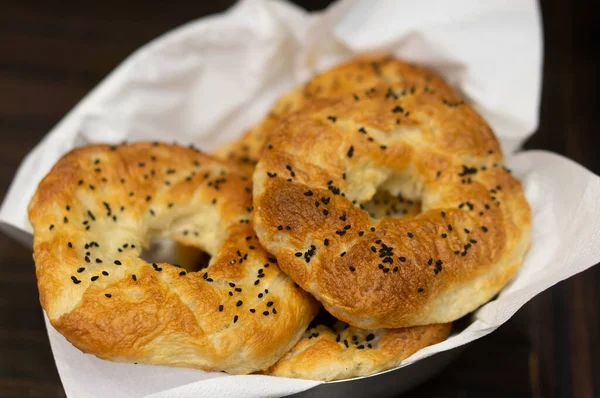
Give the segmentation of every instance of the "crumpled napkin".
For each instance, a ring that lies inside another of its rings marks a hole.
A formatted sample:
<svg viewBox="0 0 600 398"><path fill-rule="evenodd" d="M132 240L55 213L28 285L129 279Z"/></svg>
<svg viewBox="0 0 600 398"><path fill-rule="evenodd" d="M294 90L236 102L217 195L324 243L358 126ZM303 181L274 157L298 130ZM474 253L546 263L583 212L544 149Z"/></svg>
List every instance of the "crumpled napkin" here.
<svg viewBox="0 0 600 398"><path fill-rule="evenodd" d="M0 226L13 237L30 246L32 229L27 219L27 204L40 180L66 151L86 143L144 140L164 140L196 145L208 152L233 139L262 118L277 97L315 73L363 51L383 50L434 68L459 87L494 128L506 154L513 154L537 126L542 64L540 15L535 0L489 0L481 3L464 0L347 0L337 2L323 12L309 13L284 1L244 0L226 12L189 23L157 39L135 52L72 110L24 160L0 210ZM600 178L567 159L544 151L530 151L510 156L507 162L522 182L533 211L533 244L520 270L499 297L474 313L472 322L466 329L437 345L424 348L406 360L404 365L467 343L494 331L537 293L600 261ZM64 388L69 396L153 397L273 397L287 395L317 386L320 382L255 375L236 376L185 369L106 362L78 351L47 323L50 341Z"/></svg>

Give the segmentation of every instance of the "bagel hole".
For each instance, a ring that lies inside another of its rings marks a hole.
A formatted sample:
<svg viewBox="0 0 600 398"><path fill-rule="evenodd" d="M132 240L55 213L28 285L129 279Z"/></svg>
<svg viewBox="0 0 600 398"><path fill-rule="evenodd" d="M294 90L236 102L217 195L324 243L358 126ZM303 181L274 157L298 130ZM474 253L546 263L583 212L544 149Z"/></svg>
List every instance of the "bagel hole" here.
<svg viewBox="0 0 600 398"><path fill-rule="evenodd" d="M140 257L145 261L149 263L168 263L182 268L189 272L196 272L208 267L211 258L210 254L194 246L185 245L170 239L156 239L151 241L149 247L141 253Z"/></svg>
<svg viewBox="0 0 600 398"><path fill-rule="evenodd" d="M415 216L421 212L421 202L417 200L412 200L404 198L401 194L393 195L386 190L379 188L369 201L362 203L362 208L369 214L371 218L380 219L385 217L398 218L405 218Z"/></svg>

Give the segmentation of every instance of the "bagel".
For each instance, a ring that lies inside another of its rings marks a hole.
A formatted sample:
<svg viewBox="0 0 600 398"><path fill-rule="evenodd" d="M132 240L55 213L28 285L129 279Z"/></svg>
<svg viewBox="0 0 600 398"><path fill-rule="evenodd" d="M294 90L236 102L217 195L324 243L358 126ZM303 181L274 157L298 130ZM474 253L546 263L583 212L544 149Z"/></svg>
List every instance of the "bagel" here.
<svg viewBox="0 0 600 398"><path fill-rule="evenodd" d="M380 83L403 83L408 86L430 84L442 94L451 94L454 90L449 86L435 73L423 67L396 59L388 55L378 54L366 54L353 59L317 75L305 84L300 86L281 97L272 108L264 120L254 127L250 129L239 139L220 148L214 152L215 156L234 161L252 170L258 161L265 142L280 120L301 108L315 99L350 94L358 95L361 91L367 90Z"/></svg>
<svg viewBox="0 0 600 398"><path fill-rule="evenodd" d="M34 255L41 303L52 325L80 350L108 360L226 371L233 374L244 374L266 369L274 363L300 339L320 306L278 269L276 260L265 251L256 238L251 221L251 180L237 166L205 155L193 149L156 142L114 146L96 145L79 148L62 157L40 184L29 206L29 217L34 229ZM153 264L139 258L143 248L148 247L151 238L172 239L199 247L212 257L208 268L193 273L167 263Z"/></svg>
<svg viewBox="0 0 600 398"><path fill-rule="evenodd" d="M383 83L355 95L315 99L281 121L272 132L253 175L254 224L260 242L277 258L281 269L322 303L327 311L337 318L362 329L393 328L451 322L472 311L492 298L516 272L529 246L531 237L531 214L520 184L504 167L500 148L489 126L463 99L434 81L425 84ZM373 218L363 209L379 190L404 201L420 202L421 212L416 216L403 219L389 217Z"/></svg>
<svg viewBox="0 0 600 398"><path fill-rule="evenodd" d="M446 339L451 329L451 324L438 324L396 329L381 329L366 331L351 326L338 320L330 327L321 323L307 330L303 338L282 358L265 372L270 375L284 377L328 381L339 380L370 375L399 366L403 360L424 347L441 342Z"/></svg>

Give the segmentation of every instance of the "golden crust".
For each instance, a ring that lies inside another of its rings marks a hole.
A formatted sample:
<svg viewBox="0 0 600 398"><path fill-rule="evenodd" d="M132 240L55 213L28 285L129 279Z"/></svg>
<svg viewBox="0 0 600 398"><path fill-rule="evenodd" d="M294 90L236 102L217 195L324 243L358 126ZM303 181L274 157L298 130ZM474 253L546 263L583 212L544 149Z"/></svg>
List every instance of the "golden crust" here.
<svg viewBox="0 0 600 398"><path fill-rule="evenodd" d="M288 116L316 99L352 94L358 97L365 95L365 91L381 83L403 83L406 87L421 86L433 86L441 95L454 92L436 73L420 66L402 61L383 54L368 54L356 58L335 67L315 76L309 81L281 97L261 123L247 131L242 138L226 145L214 152L216 156L233 160L245 167L252 169L258 161L263 147L268 137L282 119Z"/></svg>
<svg viewBox="0 0 600 398"><path fill-rule="evenodd" d="M367 331L348 326L341 321L331 328L324 325L319 325L308 330L296 346L265 373L276 376L328 381L345 379L369 375L390 369L400 365L402 361L424 347L438 343L446 339L451 329L451 324L439 324L397 329L382 329Z"/></svg>
<svg viewBox="0 0 600 398"><path fill-rule="evenodd" d="M351 378L369 375L396 367L405 359L421 348L443 341L451 330L451 324L438 324L399 329L387 329L365 330L352 327L338 320L332 327L322 323L319 316L314 327L309 327L303 337L288 353L264 373L276 376L300 378L327 381ZM414 216L420 212L420 203L390 195L386 192L379 192L362 207L374 218L389 216L400 218ZM193 252L188 252L182 263L197 266ZM178 245L178 252L185 252L186 248L182 245ZM239 141L232 144L234 146L239 145Z"/></svg>
<svg viewBox="0 0 600 398"><path fill-rule="evenodd" d="M517 270L530 243L530 210L519 183L503 168L500 148L491 130L482 118L457 95L433 81L424 86L414 86L403 83L381 84L368 90L362 96L312 100L299 111L280 121L271 136L254 173L254 221L259 241L278 258L281 269L316 298L337 318L363 329L403 327L453 321L472 311L495 295ZM370 200L378 190L422 203L422 214L403 220L388 218L373 219L358 206Z"/></svg>
<svg viewBox="0 0 600 398"><path fill-rule="evenodd" d="M156 143L140 143L113 147L97 145L76 149L63 157L40 184L29 206L29 216L34 228L34 254L41 303L54 327L79 349L104 359L225 371L238 374L254 372L270 366L296 343L317 311L317 303L279 270L276 262L261 246L255 236L250 219L251 206L250 179L234 165L217 160L191 149ZM138 257L152 237L170 238L200 247L212 256L210 267L199 272L188 272L168 264L149 264Z"/></svg>

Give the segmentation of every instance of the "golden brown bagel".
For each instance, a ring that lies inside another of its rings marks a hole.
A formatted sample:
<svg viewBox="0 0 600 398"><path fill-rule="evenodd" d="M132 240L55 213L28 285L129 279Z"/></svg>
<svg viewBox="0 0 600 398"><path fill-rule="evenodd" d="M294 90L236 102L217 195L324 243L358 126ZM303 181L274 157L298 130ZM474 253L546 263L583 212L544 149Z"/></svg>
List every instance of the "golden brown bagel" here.
<svg viewBox="0 0 600 398"><path fill-rule="evenodd" d="M118 146L97 145L77 149L64 156L41 182L29 206L29 216L34 228L34 254L41 303L54 327L79 349L104 359L225 371L238 374L254 372L270 366L297 342L317 310L317 304L278 269L276 262L261 246L256 238L250 221L251 203L249 178L236 167L187 148L172 145L141 143ZM201 272L188 272L168 264L150 264L138 257L152 237L170 238L196 245L213 256L209 267Z"/></svg>
<svg viewBox="0 0 600 398"><path fill-rule="evenodd" d="M313 100L296 113L281 121L272 133L254 173L254 222L259 239L268 250L276 256L283 271L314 296L337 318L363 329L400 327L450 322L472 311L495 295L517 270L530 243L530 210L519 183L504 169L499 146L490 128L480 116L460 98L431 80L427 85L381 84L357 96ZM378 189L407 200L421 201L422 214L402 220L387 217L373 219L359 206L372 198Z"/></svg>
<svg viewBox="0 0 600 398"><path fill-rule="evenodd" d="M445 340L451 329L451 324L438 324L397 329L380 329L366 331L352 327L345 323L339 321L331 327L320 324L307 330L303 338L282 358L265 373L276 376L327 381L345 379L369 375L396 367L404 360L420 349Z"/></svg>
<svg viewBox="0 0 600 398"><path fill-rule="evenodd" d="M261 123L246 132L242 138L220 148L215 152L216 156L233 160L251 169L258 161L263 146L269 135L282 119L301 108L315 99L350 94L362 96L364 91L384 82L393 83L404 83L407 87L431 85L442 94L452 93L452 89L435 73L420 66L412 64L381 54L367 54L351 60L317 75L305 84L300 86L281 97Z"/></svg>

